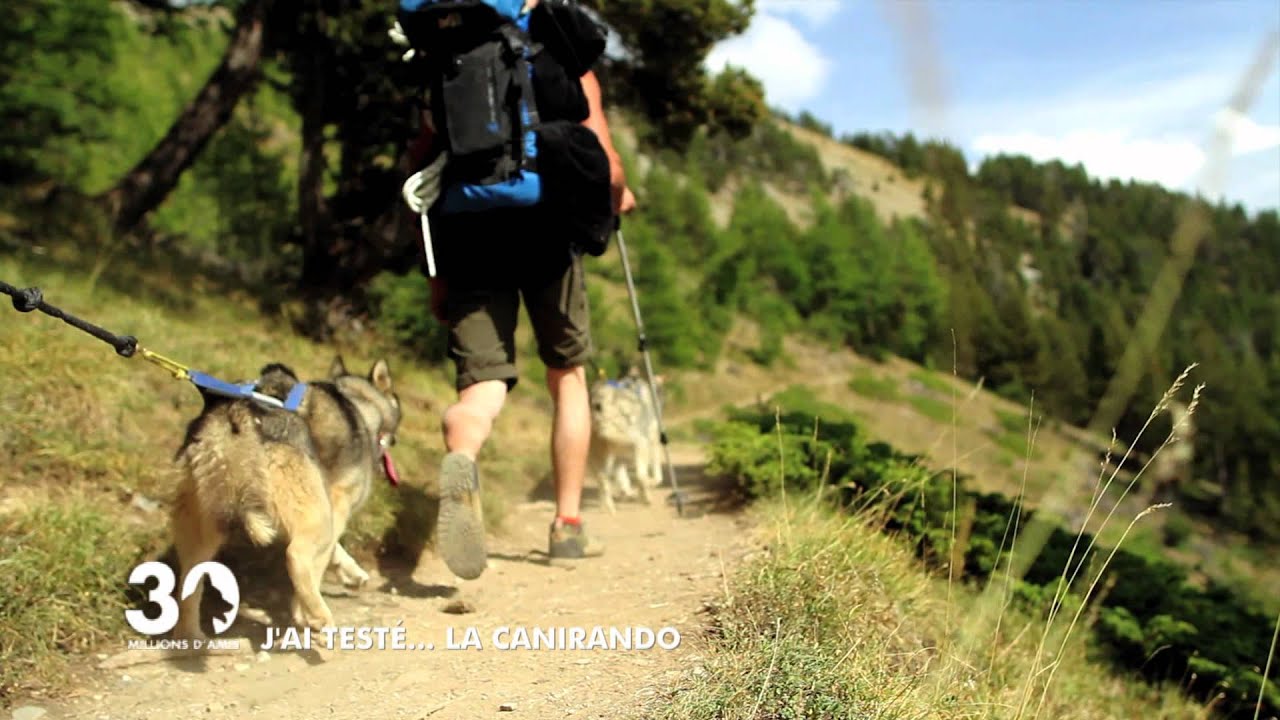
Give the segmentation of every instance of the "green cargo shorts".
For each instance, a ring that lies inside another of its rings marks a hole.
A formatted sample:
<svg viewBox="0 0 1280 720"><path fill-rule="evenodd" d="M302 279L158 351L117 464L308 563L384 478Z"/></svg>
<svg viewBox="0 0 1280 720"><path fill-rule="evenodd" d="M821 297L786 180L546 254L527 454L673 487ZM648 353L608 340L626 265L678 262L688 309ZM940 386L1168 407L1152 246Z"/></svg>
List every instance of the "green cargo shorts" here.
<svg viewBox="0 0 1280 720"><path fill-rule="evenodd" d="M450 281L445 307L449 330L448 352L456 367L456 386L459 391L475 383L502 379L510 391L517 383L515 336L519 307L522 299L530 318L540 358L548 368L567 369L585 365L592 353L589 313L581 256L573 255L560 263L508 282Z"/></svg>

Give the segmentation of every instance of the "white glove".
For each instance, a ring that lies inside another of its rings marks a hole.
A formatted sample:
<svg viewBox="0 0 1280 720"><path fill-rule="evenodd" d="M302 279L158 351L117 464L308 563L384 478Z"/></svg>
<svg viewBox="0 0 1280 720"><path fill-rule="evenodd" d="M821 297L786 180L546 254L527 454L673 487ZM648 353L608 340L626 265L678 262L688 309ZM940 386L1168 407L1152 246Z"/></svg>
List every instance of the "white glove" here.
<svg viewBox="0 0 1280 720"><path fill-rule="evenodd" d="M393 27L387 32L393 42L398 45L407 47L410 43L404 30L398 19L394 21Z"/></svg>
<svg viewBox="0 0 1280 720"><path fill-rule="evenodd" d="M402 187L402 195L408 207L416 213L421 214L434 203L439 196L441 189L441 181L443 170L447 163L447 153L441 153L438 158L426 167L410 176L404 183Z"/></svg>
<svg viewBox="0 0 1280 720"><path fill-rule="evenodd" d="M447 163L448 154L442 152L436 160L426 167L410 176L402 186L402 195L406 203L420 218L422 236L429 277L436 277L435 259L427 211L440 195L442 172Z"/></svg>
<svg viewBox="0 0 1280 720"><path fill-rule="evenodd" d="M394 23L393 27L387 32L394 44L404 47L410 47L410 42L403 28L397 19ZM402 61L407 62L412 59L416 52L414 49L410 49L402 55Z"/></svg>

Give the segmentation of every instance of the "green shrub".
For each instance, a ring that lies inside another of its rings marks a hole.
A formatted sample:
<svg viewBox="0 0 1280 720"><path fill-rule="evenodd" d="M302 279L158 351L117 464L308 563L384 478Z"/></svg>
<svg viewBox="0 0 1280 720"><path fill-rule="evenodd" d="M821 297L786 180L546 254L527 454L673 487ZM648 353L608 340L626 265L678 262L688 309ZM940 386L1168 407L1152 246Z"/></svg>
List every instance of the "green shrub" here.
<svg viewBox="0 0 1280 720"><path fill-rule="evenodd" d="M1090 599L1101 605L1093 638L1118 667L1129 669L1157 683L1172 678L1184 678L1183 687L1202 699L1223 692L1218 707L1226 718L1251 718L1262 680L1258 668L1266 659L1274 618L1258 610L1240 591L1212 582L1202 589L1189 582L1187 569L1151 552L1097 547L1085 554L1095 538L1086 533L1079 536L1057 525L1022 577L1009 588L1011 604L1043 617L1057 593L1065 570L1074 583L1061 599L1060 617L1072 617L1084 601L1083 593L1095 579L1107 590ZM883 519L883 527L908 538L924 560L941 562L950 556L952 484L948 473L932 473L914 458L900 454L886 444L864 442L854 422L841 412L802 388L792 388L777 397L778 414L740 411L717 429L709 471L734 475L750 495L777 493L785 476L787 488L809 490L822 480L839 489L830 494L844 506L869 509ZM1001 495L971 492L959 478L959 506L973 518L964 558L963 577L971 581L1001 583L1014 524L1022 528L1037 514ZM1269 692L1263 699L1263 712L1277 712L1276 693ZM1103 577L1097 576L1109 556Z"/></svg>
<svg viewBox="0 0 1280 720"><path fill-rule="evenodd" d="M368 287L375 320L382 330L399 344L418 355L424 362L437 363L446 359L448 334L447 328L435 319L431 312L431 289L425 277L418 273L409 273L402 276L391 273L381 273Z"/></svg>
<svg viewBox="0 0 1280 720"><path fill-rule="evenodd" d="M1025 436L1028 425L1028 414L1012 412L997 409L994 412L1000 427L1007 433L1014 433Z"/></svg>
<svg viewBox="0 0 1280 720"><path fill-rule="evenodd" d="M999 447L1007 452L1006 457L1016 458L1020 460L1029 456L1034 459L1041 457L1041 452L1034 446L1028 448L1028 443L1032 440L1027 436L1025 428L1021 431L996 431L987 433Z"/></svg>

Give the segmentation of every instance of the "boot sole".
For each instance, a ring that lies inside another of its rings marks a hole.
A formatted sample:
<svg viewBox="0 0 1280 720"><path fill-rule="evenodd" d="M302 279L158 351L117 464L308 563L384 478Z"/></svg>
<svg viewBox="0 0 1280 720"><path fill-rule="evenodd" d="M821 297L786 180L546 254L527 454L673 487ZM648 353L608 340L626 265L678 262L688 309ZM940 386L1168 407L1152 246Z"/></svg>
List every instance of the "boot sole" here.
<svg viewBox="0 0 1280 720"><path fill-rule="evenodd" d="M442 461L440 479L440 505L438 517L438 535L441 555L448 568L458 577L469 580L479 577L488 565L483 522L477 511L476 490L472 485L473 465L466 457L458 454L449 454Z"/></svg>

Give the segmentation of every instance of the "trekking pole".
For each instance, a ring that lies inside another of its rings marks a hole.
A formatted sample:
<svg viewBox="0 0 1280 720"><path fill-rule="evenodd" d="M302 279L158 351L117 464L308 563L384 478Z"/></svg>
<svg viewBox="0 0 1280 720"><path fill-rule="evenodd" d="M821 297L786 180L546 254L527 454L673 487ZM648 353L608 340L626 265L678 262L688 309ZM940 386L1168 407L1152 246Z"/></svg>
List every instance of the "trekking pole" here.
<svg viewBox="0 0 1280 720"><path fill-rule="evenodd" d="M684 497L679 488L668 445L668 438L663 422L662 402L658 395L648 346L624 239L619 221L615 229L629 295L638 333L638 346L644 360L649 389L656 413L663 452L669 478L673 492L672 497L676 503L678 515L684 517Z"/></svg>

